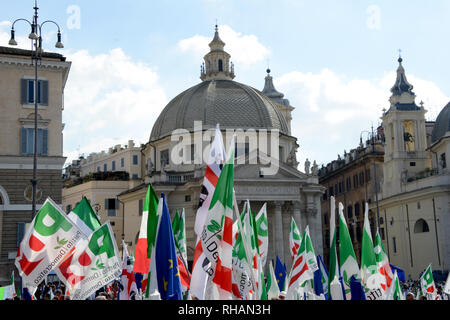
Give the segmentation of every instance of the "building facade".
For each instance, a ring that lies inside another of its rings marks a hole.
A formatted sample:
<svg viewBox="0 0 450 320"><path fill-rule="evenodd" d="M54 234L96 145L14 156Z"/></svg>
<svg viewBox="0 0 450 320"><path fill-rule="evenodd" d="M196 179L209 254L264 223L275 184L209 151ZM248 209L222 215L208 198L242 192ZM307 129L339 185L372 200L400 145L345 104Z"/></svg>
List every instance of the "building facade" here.
<svg viewBox="0 0 450 320"><path fill-rule="evenodd" d="M401 58L400 57L396 82L391 90L390 109L384 111L381 119L386 138L382 188L380 194L379 208L386 227L386 241L385 246L391 262L403 268L408 276L416 280L431 262L432 270L441 270L445 272L449 270L450 250L450 177L448 168L450 125L448 105L443 109L433 125L425 120L426 111L422 102L419 107L415 102L413 87L407 80ZM431 128L431 138L429 133Z"/></svg>
<svg viewBox="0 0 450 320"><path fill-rule="evenodd" d="M344 207L344 214L352 241L358 264L361 260L361 249L364 218L365 202L372 206L376 201L376 191L380 191L380 182L383 176L383 166L384 152L383 141L384 137L381 128L379 128L373 138L372 137L363 144L362 140L359 146L348 153L344 151L344 156L320 168L319 173L319 183L326 188L321 201L323 242L324 252L324 262L328 265L329 260L330 240L330 197L334 195L336 203L336 227L338 233L339 227L339 220L338 203L342 203ZM371 209L368 213L373 235L376 231L376 210ZM381 238L384 238L384 228L380 227Z"/></svg>
<svg viewBox="0 0 450 320"><path fill-rule="evenodd" d="M0 281L5 281L10 277L18 247L24 233L26 224L31 222L32 214L32 189L31 180L33 176L34 130L34 79L35 75L31 57L32 51L4 47L0 47L0 132ZM38 100L38 118L37 149L38 156L37 179L37 210L43 203L50 196L56 203L61 204L62 171L65 160L63 156L63 131L62 114L64 106L63 95L71 64L65 57L59 54L43 52L38 68L38 91L36 95Z"/></svg>

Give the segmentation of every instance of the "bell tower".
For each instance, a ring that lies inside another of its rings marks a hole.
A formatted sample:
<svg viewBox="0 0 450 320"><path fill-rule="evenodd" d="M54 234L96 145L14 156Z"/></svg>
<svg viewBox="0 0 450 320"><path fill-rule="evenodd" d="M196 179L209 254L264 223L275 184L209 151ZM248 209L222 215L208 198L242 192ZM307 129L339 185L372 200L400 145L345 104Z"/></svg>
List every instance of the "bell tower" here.
<svg viewBox="0 0 450 320"><path fill-rule="evenodd" d="M210 52L204 56L204 62L201 67L201 73L200 78L202 81L215 80L233 80L235 76L234 71L234 65L230 60L231 56L224 50L225 43L220 39L218 30L218 26L216 24L215 29L215 34L213 39L209 45L210 49Z"/></svg>
<svg viewBox="0 0 450 320"><path fill-rule="evenodd" d="M423 102L418 107L415 102L416 94L412 91L413 87L408 81L406 77L405 70L402 64L403 59L399 57L399 66L397 70L397 77L394 85L391 89L390 106L389 110L383 113L382 120L382 124L385 135L385 149L384 164L383 168L384 178L382 190L385 198L404 191L404 186L410 178L414 177L420 172L431 166L427 151L427 145L425 123L425 115L427 111L423 108Z"/></svg>

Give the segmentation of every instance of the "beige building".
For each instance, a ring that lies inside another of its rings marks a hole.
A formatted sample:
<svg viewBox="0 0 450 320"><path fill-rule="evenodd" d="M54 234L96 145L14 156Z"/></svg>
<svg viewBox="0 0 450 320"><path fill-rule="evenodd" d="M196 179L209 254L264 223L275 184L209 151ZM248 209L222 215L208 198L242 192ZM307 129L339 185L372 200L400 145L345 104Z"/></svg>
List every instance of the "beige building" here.
<svg viewBox="0 0 450 320"><path fill-rule="evenodd" d="M450 152L450 104L443 109L433 126L431 137L427 133L431 126L425 120L426 111L422 105L417 107L412 85L407 81L400 57L396 83L391 90L390 107L381 117L386 139L382 187L379 197L380 219L380 226L385 228L386 232L385 246L391 263L404 269L407 276L417 279L419 275L431 262L433 270L448 271L450 266L450 173L448 168Z"/></svg>
<svg viewBox="0 0 450 320"><path fill-rule="evenodd" d="M117 195L136 186L141 183L140 177L142 176L141 147L136 147L133 140L129 140L128 145L123 146L119 145L109 148L108 152L104 151L97 153L91 153L87 158L81 157L66 168L66 172L62 197L62 205L64 210L68 213L80 202L83 197L87 198L93 208L97 213L102 223L109 220L115 234L116 240L121 251L120 243L124 236L124 205L118 200Z"/></svg>
<svg viewBox="0 0 450 320"><path fill-rule="evenodd" d="M33 176L34 124L34 78L35 72L31 57L31 51L0 46L0 206L0 281L4 281L9 278L14 267L14 259L25 229L25 224L31 222L32 212L32 191L31 180ZM65 160L63 156L63 131L62 114L64 107L63 94L71 65L64 56L54 53L44 52L38 66L38 120L37 149L38 155L37 188L37 208L38 210L47 197L51 197L56 203L61 203L61 193L62 183L61 178L62 170Z"/></svg>

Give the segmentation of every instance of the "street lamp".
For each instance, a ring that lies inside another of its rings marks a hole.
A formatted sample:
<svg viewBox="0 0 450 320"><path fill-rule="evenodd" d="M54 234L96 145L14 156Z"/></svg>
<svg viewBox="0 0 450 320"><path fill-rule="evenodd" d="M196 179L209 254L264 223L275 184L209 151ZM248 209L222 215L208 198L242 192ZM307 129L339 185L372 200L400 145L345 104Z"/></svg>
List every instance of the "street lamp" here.
<svg viewBox="0 0 450 320"><path fill-rule="evenodd" d="M61 41L61 33L59 25L55 21L47 20L40 24L38 22L38 13L37 0L35 0L34 13L33 21L31 22L26 19L21 18L14 21L11 30L11 38L8 43L13 46L17 46L17 42L15 39L15 33L14 26L17 21L26 21L31 27L31 31L28 37L30 39L34 42L32 53L32 58L35 67L34 98L34 142L33 165L33 179L31 180L32 186L32 220L36 214L36 203L37 181L37 138L38 100L38 60L41 60L43 51L42 46L42 27L47 23L52 23L56 25L58 29L57 37L56 48L64 48L64 47Z"/></svg>
<svg viewBox="0 0 450 320"><path fill-rule="evenodd" d="M376 162L375 141L375 136L373 128L373 124L371 127L371 131L362 131L360 135L360 143L361 147L363 145L362 138L363 133L366 133L371 136L372 152L374 158L373 159L373 164L374 174L373 172L374 180L374 184L376 201L377 215L377 220L376 218L377 223L376 225L378 231L379 225L379 214L378 193L377 177L376 170Z"/></svg>

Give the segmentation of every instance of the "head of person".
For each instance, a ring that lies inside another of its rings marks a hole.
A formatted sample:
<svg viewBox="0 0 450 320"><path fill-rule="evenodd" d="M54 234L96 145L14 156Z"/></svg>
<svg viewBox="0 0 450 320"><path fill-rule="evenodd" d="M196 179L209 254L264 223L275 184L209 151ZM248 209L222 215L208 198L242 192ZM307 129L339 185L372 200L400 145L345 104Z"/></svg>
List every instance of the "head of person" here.
<svg viewBox="0 0 450 320"><path fill-rule="evenodd" d="M43 297L43 300L50 300L50 294L49 293L45 293Z"/></svg>
<svg viewBox="0 0 450 320"><path fill-rule="evenodd" d="M406 296L406 300L415 300L415 298L413 294L414 293L408 292Z"/></svg>

